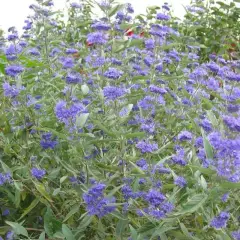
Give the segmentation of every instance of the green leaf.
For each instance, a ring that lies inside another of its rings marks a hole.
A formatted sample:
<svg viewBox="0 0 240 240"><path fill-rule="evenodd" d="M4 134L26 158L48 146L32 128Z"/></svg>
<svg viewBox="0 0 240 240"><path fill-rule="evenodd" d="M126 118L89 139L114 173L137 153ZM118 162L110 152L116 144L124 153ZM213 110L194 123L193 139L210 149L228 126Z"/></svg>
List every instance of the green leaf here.
<svg viewBox="0 0 240 240"><path fill-rule="evenodd" d="M180 227L183 233L186 237L186 240L199 240L199 239L193 236L191 236L191 235L186 227L183 223L180 223Z"/></svg>
<svg viewBox="0 0 240 240"><path fill-rule="evenodd" d="M48 200L50 202L52 202L52 200L49 194L47 193L45 188L43 184L42 183L38 183L34 182L34 184L36 188L42 196Z"/></svg>
<svg viewBox="0 0 240 240"><path fill-rule="evenodd" d="M211 101L205 98L203 98L202 101L202 107L207 110L211 110L213 107L213 105Z"/></svg>
<svg viewBox="0 0 240 240"><path fill-rule="evenodd" d="M206 137L205 133L203 129L201 129L203 140L204 148L206 155L207 158L209 159L213 159L214 154L213 151L212 147L209 142L207 138Z"/></svg>
<svg viewBox="0 0 240 240"><path fill-rule="evenodd" d="M124 220L120 219L117 224L116 227L116 235L119 236L120 239L122 235L126 232L126 228L128 224L128 220Z"/></svg>
<svg viewBox="0 0 240 240"><path fill-rule="evenodd" d="M121 42L116 40L115 39L112 46L112 50L114 53L118 53L122 51L126 48L125 42Z"/></svg>
<svg viewBox="0 0 240 240"><path fill-rule="evenodd" d="M206 190L207 188L207 183L204 177L201 175L200 179L200 183L203 189Z"/></svg>
<svg viewBox="0 0 240 240"><path fill-rule="evenodd" d="M137 232L141 234L145 234L151 232L151 235L153 231L154 232L155 227L156 229L156 225L151 222L146 222L144 225L139 228Z"/></svg>
<svg viewBox="0 0 240 240"><path fill-rule="evenodd" d="M35 198L30 205L26 208L21 216L18 220L20 220L25 216L33 209L36 207L39 202L39 199L37 198Z"/></svg>
<svg viewBox="0 0 240 240"><path fill-rule="evenodd" d="M22 236L28 237L28 233L26 229L21 225L19 223L7 221L5 222L12 227L14 232L18 235L24 235Z"/></svg>
<svg viewBox="0 0 240 240"><path fill-rule="evenodd" d="M6 234L10 229L10 227L8 226L1 226L0 229L0 235L2 236Z"/></svg>
<svg viewBox="0 0 240 240"><path fill-rule="evenodd" d="M165 226L161 226L159 227L158 227L152 235L151 238L155 238L153 237L158 236L170 230L176 229L178 227Z"/></svg>
<svg viewBox="0 0 240 240"><path fill-rule="evenodd" d="M130 225L129 224L130 232L131 232L131 236L132 240L137 240L138 236L138 234L136 230Z"/></svg>
<svg viewBox="0 0 240 240"><path fill-rule="evenodd" d="M38 240L45 240L45 232L42 232L41 235L40 235Z"/></svg>
<svg viewBox="0 0 240 240"><path fill-rule="evenodd" d="M79 116L77 116L76 121L76 126L78 126L80 128L84 127L85 124L89 116L89 113L83 113Z"/></svg>
<svg viewBox="0 0 240 240"><path fill-rule="evenodd" d="M66 239L67 240L75 240L74 236L72 232L68 227L67 225L63 224L62 226L62 230L63 234Z"/></svg>
<svg viewBox="0 0 240 240"><path fill-rule="evenodd" d="M207 195L203 194L197 194L193 196L192 196L189 198L188 198L187 202L182 205L182 209L179 211L171 215L176 216L180 216L185 214L189 214L195 212L201 207L202 207L204 203L205 203L207 199Z"/></svg>
<svg viewBox="0 0 240 240"><path fill-rule="evenodd" d="M109 12L109 17L111 17L116 14L119 10L120 10L125 6L122 4L121 4L114 6Z"/></svg>
<svg viewBox="0 0 240 240"><path fill-rule="evenodd" d="M14 202L17 209L20 205L21 199L21 193L17 188L15 191L15 201Z"/></svg>
<svg viewBox="0 0 240 240"><path fill-rule="evenodd" d="M6 165L8 164L5 164L1 159L1 164L3 169L5 173L12 173L12 172L11 168Z"/></svg>
<svg viewBox="0 0 240 240"><path fill-rule="evenodd" d="M127 139L136 138L141 138L145 137L146 133L144 132L136 132L132 133L128 133L123 136Z"/></svg>
<svg viewBox="0 0 240 240"><path fill-rule="evenodd" d="M146 7L151 10L156 10L160 9L160 7L155 5L151 6Z"/></svg>
<svg viewBox="0 0 240 240"><path fill-rule="evenodd" d="M228 190L233 189L240 189L240 183L227 182L223 182L222 184L221 182L219 186L224 189L230 189Z"/></svg>
<svg viewBox="0 0 240 240"><path fill-rule="evenodd" d="M134 46L140 48L143 46L143 39L131 39L133 38L129 39L129 41L127 45L127 47L133 47Z"/></svg>
<svg viewBox="0 0 240 240"><path fill-rule="evenodd" d="M133 171L135 171L135 172L143 175L146 173L134 163L130 161L128 162L134 167Z"/></svg>
<svg viewBox="0 0 240 240"><path fill-rule="evenodd" d="M70 211L66 216L63 221L64 222L65 222L72 216L79 211L80 206L81 205L77 204L75 205L74 205Z"/></svg>
<svg viewBox="0 0 240 240"><path fill-rule="evenodd" d="M214 175L214 174L217 172L209 168L204 168L200 166L194 165L188 165L188 167L194 169L194 170L198 170L202 173L207 175L210 176Z"/></svg>
<svg viewBox="0 0 240 240"><path fill-rule="evenodd" d="M116 132L116 133L109 131L107 127L103 125L100 121L93 119L91 119L93 123L97 126L107 134L110 136L115 137L116 137L117 134L120 134Z"/></svg>
<svg viewBox="0 0 240 240"><path fill-rule="evenodd" d="M46 233L49 237L53 237L54 234L61 231L62 227L62 223L56 219L53 215L52 210L49 208L48 208L44 216L44 229Z"/></svg>
<svg viewBox="0 0 240 240"><path fill-rule="evenodd" d="M206 112L208 113L207 114L208 118L215 127L218 126L218 121L216 117L212 111L210 110Z"/></svg>
<svg viewBox="0 0 240 240"><path fill-rule="evenodd" d="M81 222L78 228L79 229L78 232L82 232L85 231L85 230L92 222L94 218L94 216L90 216L86 214L81 221Z"/></svg>
<svg viewBox="0 0 240 240"><path fill-rule="evenodd" d="M61 189L62 188L56 188L53 192L53 194L51 195L56 196L60 193Z"/></svg>
<svg viewBox="0 0 240 240"><path fill-rule="evenodd" d="M84 95L87 95L89 92L89 87L85 84L81 86L81 89Z"/></svg>

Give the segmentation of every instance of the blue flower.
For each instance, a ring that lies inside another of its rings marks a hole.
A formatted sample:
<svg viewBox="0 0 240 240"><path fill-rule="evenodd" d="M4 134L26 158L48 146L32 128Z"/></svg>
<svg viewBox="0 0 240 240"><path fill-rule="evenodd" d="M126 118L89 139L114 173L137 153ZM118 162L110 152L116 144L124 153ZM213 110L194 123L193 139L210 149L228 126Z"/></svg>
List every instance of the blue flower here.
<svg viewBox="0 0 240 240"><path fill-rule="evenodd" d="M32 27L33 22L29 21L30 20L26 20L23 22L27 25L23 26L24 31L25 30L30 30Z"/></svg>
<svg viewBox="0 0 240 240"><path fill-rule="evenodd" d="M112 27L107 23L101 22L97 22L93 24L92 23L91 27L96 30L101 31L102 30L103 31L107 31Z"/></svg>
<svg viewBox="0 0 240 240"><path fill-rule="evenodd" d="M183 132L179 133L178 138L179 141L188 141L192 139L192 133L187 131L181 131Z"/></svg>
<svg viewBox="0 0 240 240"><path fill-rule="evenodd" d="M32 48L28 50L28 53L34 56L40 56L40 53L38 49L36 48Z"/></svg>
<svg viewBox="0 0 240 240"><path fill-rule="evenodd" d="M73 71L71 72L69 72L66 77L66 82L69 84L75 84L80 83L82 82L82 78L80 74L80 73Z"/></svg>
<svg viewBox="0 0 240 240"><path fill-rule="evenodd" d="M90 44L105 45L103 44L107 43L107 36L102 32L92 32L94 33L89 33L87 36L87 42Z"/></svg>
<svg viewBox="0 0 240 240"><path fill-rule="evenodd" d="M104 97L108 100L116 100L118 98L123 96L124 94L125 96L125 90L121 88L113 86L107 86L103 88Z"/></svg>
<svg viewBox="0 0 240 240"><path fill-rule="evenodd" d="M236 231L235 231L231 233L232 236L234 240L240 240L240 230Z"/></svg>
<svg viewBox="0 0 240 240"><path fill-rule="evenodd" d="M127 9L128 13L134 13L134 10L131 4L129 3L127 3Z"/></svg>
<svg viewBox="0 0 240 240"><path fill-rule="evenodd" d="M15 235L13 231L8 231L10 232L7 232L6 236L6 240L14 240L15 238L15 236L13 235Z"/></svg>
<svg viewBox="0 0 240 240"><path fill-rule="evenodd" d="M48 54L52 57L54 57L56 54L61 52L62 51L58 48L53 48L50 54ZM63 62L65 62L64 60Z"/></svg>
<svg viewBox="0 0 240 240"><path fill-rule="evenodd" d="M154 40L150 38L151 39L146 39L145 41L145 45L146 49L150 49L148 50L154 49L155 45L155 41Z"/></svg>
<svg viewBox="0 0 240 240"><path fill-rule="evenodd" d="M13 33L8 35L7 39L9 40L7 41L13 41L17 39L18 39L18 33L16 32Z"/></svg>
<svg viewBox="0 0 240 240"><path fill-rule="evenodd" d="M141 150L141 153L151 153L157 150L158 148L158 144L156 143L150 143L149 141L143 140L141 141L139 141L136 146L137 148Z"/></svg>
<svg viewBox="0 0 240 240"><path fill-rule="evenodd" d="M70 57L61 57L60 60L61 64L62 64L64 69L71 68L75 67L74 66L74 59Z"/></svg>
<svg viewBox="0 0 240 240"><path fill-rule="evenodd" d="M144 63L149 67L154 63L155 59L149 56L146 56L144 59Z"/></svg>
<svg viewBox="0 0 240 240"><path fill-rule="evenodd" d="M10 213L9 209L5 209L2 213L2 216L8 216Z"/></svg>
<svg viewBox="0 0 240 240"><path fill-rule="evenodd" d="M8 182L8 183L11 182L11 177L10 173L5 173L7 174L1 173L0 174L0 186L3 185Z"/></svg>
<svg viewBox="0 0 240 240"><path fill-rule="evenodd" d="M167 93L167 90L163 88L161 88L157 86L152 84L152 85L149 86L150 93L151 92L159 94L163 94L162 95Z"/></svg>
<svg viewBox="0 0 240 240"><path fill-rule="evenodd" d="M5 82L3 84L4 95L7 97L14 98L18 96L20 91L20 89L19 89L14 85L11 86L9 83Z"/></svg>
<svg viewBox="0 0 240 240"><path fill-rule="evenodd" d="M147 201L150 205L154 207L158 207L163 203L166 198L162 193L154 189L150 189L148 193L144 196L145 201Z"/></svg>
<svg viewBox="0 0 240 240"><path fill-rule="evenodd" d="M98 57L96 58L95 58L92 64L93 67L95 68L103 66L105 64L106 60L104 57Z"/></svg>
<svg viewBox="0 0 240 240"><path fill-rule="evenodd" d="M119 78L123 75L123 72L115 68L109 68L104 74L104 76L110 79L114 79L115 80Z"/></svg>
<svg viewBox="0 0 240 240"><path fill-rule="evenodd" d="M227 202L227 201L229 197L229 193L225 193L221 198L221 199L223 202Z"/></svg>
<svg viewBox="0 0 240 240"><path fill-rule="evenodd" d="M48 133L50 132L42 134L42 140L40 142L41 147L44 149L54 149L58 142L54 139L52 139L52 133Z"/></svg>
<svg viewBox="0 0 240 240"><path fill-rule="evenodd" d="M79 4L75 2L73 2L73 4L72 2L70 6L73 8L77 8L75 9L80 8L83 7Z"/></svg>
<svg viewBox="0 0 240 240"><path fill-rule="evenodd" d="M114 58L111 58L111 60L112 64L117 65L122 65L122 61L118 59Z"/></svg>
<svg viewBox="0 0 240 240"><path fill-rule="evenodd" d="M184 177L179 176L175 178L174 183L176 185L180 187L185 187L187 183Z"/></svg>
<svg viewBox="0 0 240 240"><path fill-rule="evenodd" d="M87 206L87 210L89 215L96 215L101 218L102 217L114 211L115 211L116 207L111 205L109 205L115 203L115 199L114 197L110 198L106 198L104 195L104 191L106 187L106 185L101 183L98 183L91 187L87 192L83 194L83 199Z"/></svg>
<svg viewBox="0 0 240 240"><path fill-rule="evenodd" d="M18 54L21 53L22 49L20 45L16 45L12 44L7 47L9 48L6 48L5 53L8 60L11 61L16 60Z"/></svg>
<svg viewBox="0 0 240 240"><path fill-rule="evenodd" d="M116 17L117 20L118 18L121 22L123 20L125 15L122 11L118 11Z"/></svg>
<svg viewBox="0 0 240 240"><path fill-rule="evenodd" d="M74 123L76 120L77 115L78 115L81 113L86 112L86 110L85 106L81 103L74 103L68 107L67 106L67 102L62 100L60 100L56 105L55 109L55 113L60 122L62 122L66 124L67 126L70 122Z"/></svg>
<svg viewBox="0 0 240 240"><path fill-rule="evenodd" d="M148 165L146 160L142 158L143 159L141 159L137 161L136 160L136 165L142 169L143 170L147 170L148 169Z"/></svg>
<svg viewBox="0 0 240 240"><path fill-rule="evenodd" d="M5 68L5 70L6 74L10 76L14 77L18 75L24 71L24 67L20 65L11 65Z"/></svg>
<svg viewBox="0 0 240 240"><path fill-rule="evenodd" d="M217 217L213 218L213 219L210 224L210 225L216 229L220 229L226 227L228 221L230 217L230 214L227 212L221 212Z"/></svg>
<svg viewBox="0 0 240 240"><path fill-rule="evenodd" d="M158 13L156 17L158 20L162 20L166 21L170 20L171 17L168 15L162 13Z"/></svg>
<svg viewBox="0 0 240 240"><path fill-rule="evenodd" d="M66 50L66 54L71 54L78 53L78 50L77 49L69 48L67 49Z"/></svg>
<svg viewBox="0 0 240 240"><path fill-rule="evenodd" d="M31 171L32 176L39 180L40 180L45 176L46 172L46 170L37 168L32 168Z"/></svg>

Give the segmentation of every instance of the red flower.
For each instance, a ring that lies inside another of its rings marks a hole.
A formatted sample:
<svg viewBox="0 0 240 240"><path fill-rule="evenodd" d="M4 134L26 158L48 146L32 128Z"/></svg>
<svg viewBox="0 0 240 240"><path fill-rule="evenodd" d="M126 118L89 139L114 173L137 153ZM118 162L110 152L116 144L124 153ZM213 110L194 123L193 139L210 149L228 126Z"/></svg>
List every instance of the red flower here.
<svg viewBox="0 0 240 240"><path fill-rule="evenodd" d="M91 43L87 42L87 45L88 47L93 46L93 43Z"/></svg>
<svg viewBox="0 0 240 240"><path fill-rule="evenodd" d="M135 33L131 30L129 30L129 28L125 31L126 36L131 36Z"/></svg>
<svg viewBox="0 0 240 240"><path fill-rule="evenodd" d="M144 32L141 32L139 36L142 37L144 37Z"/></svg>

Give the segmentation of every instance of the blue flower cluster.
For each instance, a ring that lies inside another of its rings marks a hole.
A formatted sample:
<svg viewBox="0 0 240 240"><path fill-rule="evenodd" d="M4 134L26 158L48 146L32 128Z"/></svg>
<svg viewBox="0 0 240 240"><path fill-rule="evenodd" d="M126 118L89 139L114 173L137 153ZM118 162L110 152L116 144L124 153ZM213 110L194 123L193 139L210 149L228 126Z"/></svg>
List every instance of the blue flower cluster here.
<svg viewBox="0 0 240 240"><path fill-rule="evenodd" d="M96 215L101 218L102 217L110 213L115 211L116 207L115 205L114 207L115 199L116 198L112 197L108 198L104 196L104 191L106 187L106 185L101 183L100 183L93 185L88 191L88 192L83 194L83 198L86 205L87 206L87 210L89 215Z"/></svg>

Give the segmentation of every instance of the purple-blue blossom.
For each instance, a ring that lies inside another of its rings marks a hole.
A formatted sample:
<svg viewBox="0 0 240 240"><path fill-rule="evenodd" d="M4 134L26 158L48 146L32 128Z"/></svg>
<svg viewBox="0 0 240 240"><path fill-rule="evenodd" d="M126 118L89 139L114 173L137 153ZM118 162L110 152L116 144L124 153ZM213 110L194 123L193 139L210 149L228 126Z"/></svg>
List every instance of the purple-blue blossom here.
<svg viewBox="0 0 240 240"><path fill-rule="evenodd" d="M110 79L114 79L115 80L120 78L123 74L123 73L122 71L115 68L111 68L113 67L110 68L106 71L104 72L104 76Z"/></svg>
<svg viewBox="0 0 240 240"><path fill-rule="evenodd" d="M5 184L6 183L10 183L11 181L11 174L9 173L0 173L0 186Z"/></svg>
<svg viewBox="0 0 240 240"><path fill-rule="evenodd" d="M81 73L79 73L75 71L71 71L70 73L69 71L66 77L66 83L71 84L77 84L82 82L82 78L80 74Z"/></svg>
<svg viewBox="0 0 240 240"><path fill-rule="evenodd" d="M188 131L183 131L179 133L178 138L179 141L190 141L192 138L192 133Z"/></svg>
<svg viewBox="0 0 240 240"><path fill-rule="evenodd" d="M107 36L102 32L92 32L94 33L89 33L87 36L87 41L89 44L104 45L106 42L107 44Z"/></svg>
<svg viewBox="0 0 240 240"><path fill-rule="evenodd" d="M111 27L108 23L102 22L96 22L92 24L91 27L96 30L101 31L108 31Z"/></svg>
<svg viewBox="0 0 240 240"><path fill-rule="evenodd" d="M218 229L225 228L230 217L230 214L228 212L224 212L224 211L219 214L219 215L212 219L212 220L210 224L213 228Z"/></svg>
<svg viewBox="0 0 240 240"><path fill-rule="evenodd" d="M152 143L151 143L147 140L141 140L143 141L139 141L136 145L136 146L140 151L141 149L141 153L150 153L154 152L158 150L158 144L154 142Z"/></svg>
<svg viewBox="0 0 240 240"><path fill-rule="evenodd" d="M45 169L33 168L32 167L31 172L32 176L39 180L40 180L45 176L46 172L46 170Z"/></svg>
<svg viewBox="0 0 240 240"><path fill-rule="evenodd" d="M98 183L91 187L87 192L83 194L83 199L86 205L87 210L89 215L96 215L100 218L114 211L115 211L116 207L111 204L115 203L115 198L113 197L108 198L104 196L104 191L106 187L106 185L101 183Z"/></svg>
<svg viewBox="0 0 240 240"><path fill-rule="evenodd" d="M61 63L64 69L73 68L74 66L74 59L71 57L61 57L60 59L60 63Z"/></svg>
<svg viewBox="0 0 240 240"><path fill-rule="evenodd" d="M171 17L170 16L163 13L158 13L156 17L158 20L162 20L166 21L170 20Z"/></svg>
<svg viewBox="0 0 240 240"><path fill-rule="evenodd" d="M9 65L11 66L7 66L5 69L6 74L12 77L15 77L20 74L24 71L24 67L20 65Z"/></svg>
<svg viewBox="0 0 240 240"><path fill-rule="evenodd" d="M104 96L107 100L113 100L113 101L125 95L126 91L122 88L117 87L113 86L107 86L103 88L103 92Z"/></svg>
<svg viewBox="0 0 240 240"><path fill-rule="evenodd" d="M184 177L180 176L179 176L175 178L174 183L176 185L180 187L185 187L187 183L187 182Z"/></svg>
<svg viewBox="0 0 240 240"><path fill-rule="evenodd" d="M11 85L7 82L4 82L2 85L4 91L4 95L7 97L14 98L18 96L20 91L20 89L18 89L15 85Z"/></svg>
<svg viewBox="0 0 240 240"><path fill-rule="evenodd" d="M233 231L231 234L234 240L240 240L240 230L236 231Z"/></svg>
<svg viewBox="0 0 240 240"><path fill-rule="evenodd" d="M41 147L44 149L54 149L55 147L58 143L56 140L56 138L53 138L52 133L49 132L47 133L42 134L42 138L40 142Z"/></svg>
<svg viewBox="0 0 240 240"><path fill-rule="evenodd" d="M148 204L155 207L159 207L162 204L166 198L163 193L159 192L159 191L154 189L150 189L146 195L144 196L144 200L148 202Z"/></svg>

